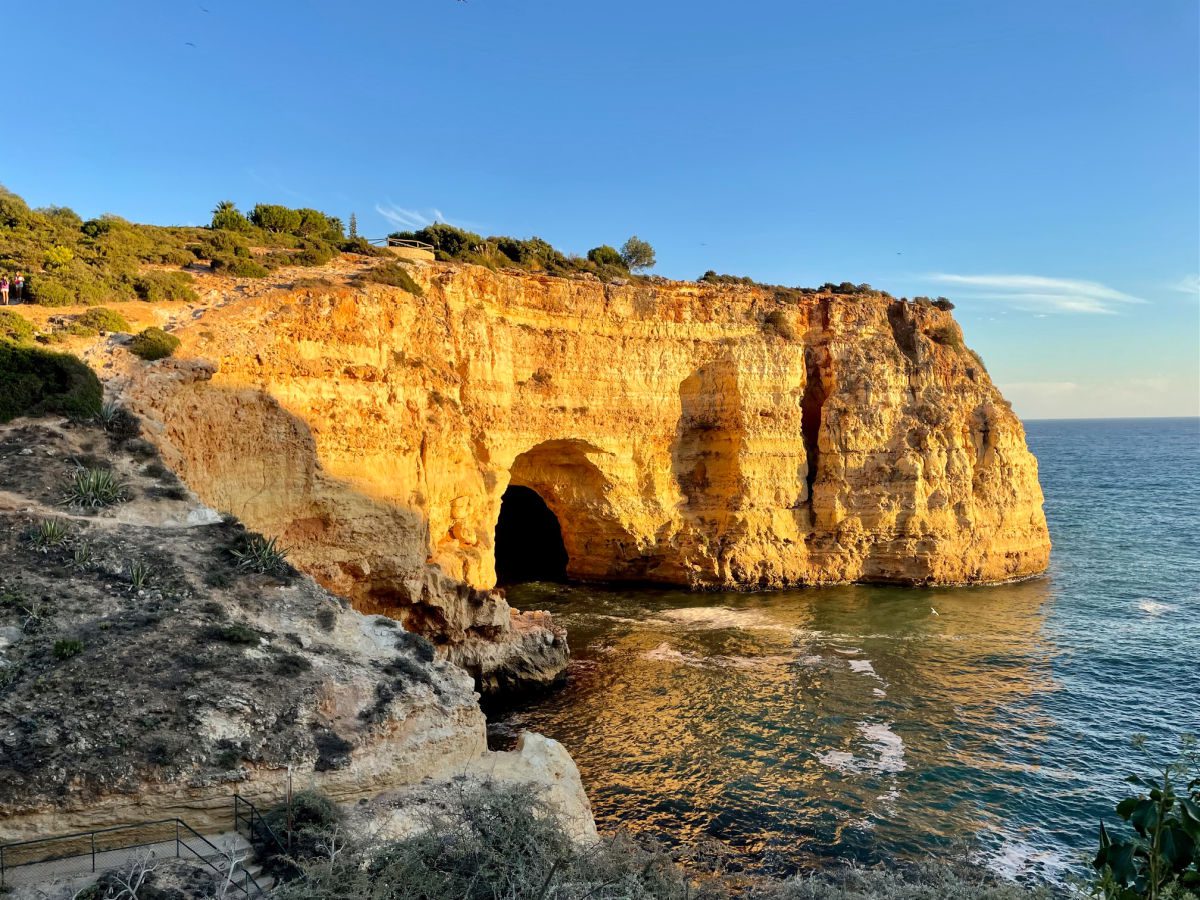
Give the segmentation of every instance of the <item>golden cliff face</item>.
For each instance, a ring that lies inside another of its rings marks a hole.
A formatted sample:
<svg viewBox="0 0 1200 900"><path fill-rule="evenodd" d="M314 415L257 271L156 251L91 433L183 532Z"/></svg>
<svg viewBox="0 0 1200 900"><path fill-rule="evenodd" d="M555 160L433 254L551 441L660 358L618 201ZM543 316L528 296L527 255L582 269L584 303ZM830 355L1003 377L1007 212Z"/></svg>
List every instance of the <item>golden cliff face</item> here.
<svg viewBox="0 0 1200 900"><path fill-rule="evenodd" d="M859 580L904 583L987 582L1028 576L1046 568L1050 548L1035 460L1026 448L1022 426L962 339L950 313L877 295L779 300L766 288L663 282L621 286L441 264L412 267L423 298L392 287L334 285L230 299L175 330L184 343L175 360L132 366L126 394L168 459L202 498L290 546L295 563L364 609L389 607L455 647L502 637L525 642L524 654L566 652L540 623L512 616L495 585L494 533L503 494L511 483L535 489L559 520L573 578L662 582L700 587L762 588Z"/></svg>

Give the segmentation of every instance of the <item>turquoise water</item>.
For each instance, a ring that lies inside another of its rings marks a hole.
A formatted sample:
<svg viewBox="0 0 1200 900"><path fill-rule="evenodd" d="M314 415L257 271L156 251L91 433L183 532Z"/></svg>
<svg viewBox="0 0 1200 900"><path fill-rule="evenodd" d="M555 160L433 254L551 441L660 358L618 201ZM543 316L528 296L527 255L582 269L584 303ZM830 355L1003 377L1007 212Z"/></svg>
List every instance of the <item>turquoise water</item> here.
<svg viewBox="0 0 1200 900"><path fill-rule="evenodd" d="M574 655L565 689L496 719L496 739L526 727L563 741L581 769L599 823L647 832L672 843L719 842L748 868L785 872L839 858L871 862L913 857L968 842L987 863L1004 872L1059 878L1083 862L1127 772L1144 767L1129 737L1145 732L1151 753L1166 756L1182 732L1200 732L1200 420L1028 422L1028 442L1039 459L1054 549L1050 573L1042 578L1005 586L931 590L854 586L757 594L713 594L533 584L509 589L514 606L550 609L569 630Z"/></svg>

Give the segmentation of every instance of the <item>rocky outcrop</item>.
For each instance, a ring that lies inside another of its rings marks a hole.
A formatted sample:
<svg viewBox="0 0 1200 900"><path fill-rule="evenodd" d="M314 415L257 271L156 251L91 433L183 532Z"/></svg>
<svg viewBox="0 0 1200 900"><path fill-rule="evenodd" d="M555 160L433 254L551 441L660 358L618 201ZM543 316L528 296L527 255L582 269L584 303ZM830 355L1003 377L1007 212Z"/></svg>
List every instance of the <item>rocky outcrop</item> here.
<svg viewBox="0 0 1200 900"><path fill-rule="evenodd" d="M486 684L550 679L567 653L563 636L511 611L495 586L495 527L508 485L532 487L558 518L572 578L681 584L697 588L762 588L855 581L907 584L995 582L1043 571L1050 551L1036 466L1019 423L946 310L875 294L840 296L643 279L622 286L445 264L412 267L423 296L384 286L335 283L226 299L175 330L184 343L176 359L152 365L126 361L124 392L166 458L205 501L280 539L303 570L365 611L387 611L433 639Z"/></svg>
<svg viewBox="0 0 1200 900"><path fill-rule="evenodd" d="M344 803L479 772L544 787L574 820L590 815L574 765L559 745L531 736L525 754L491 753L486 748L486 724L470 679L458 666L436 658L429 643L385 616L365 616L288 566L266 574L240 569L236 558L249 538L242 527L199 504L134 433L136 426L118 417L107 433L97 427L38 421L0 426L0 551L7 563L0 572L0 841L178 816L205 832L230 828L234 792L272 806L287 790L313 787ZM78 464L110 472L125 485L126 501L98 510L63 506L63 487Z"/></svg>

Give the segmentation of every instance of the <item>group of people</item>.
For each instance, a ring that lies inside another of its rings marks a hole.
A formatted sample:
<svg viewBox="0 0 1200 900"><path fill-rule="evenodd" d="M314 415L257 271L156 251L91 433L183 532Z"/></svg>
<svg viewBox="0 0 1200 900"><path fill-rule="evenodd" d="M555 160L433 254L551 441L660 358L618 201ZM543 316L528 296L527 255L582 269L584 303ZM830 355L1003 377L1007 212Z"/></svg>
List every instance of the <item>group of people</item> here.
<svg viewBox="0 0 1200 900"><path fill-rule="evenodd" d="M25 281L23 274L19 272L10 280L7 274L0 273L0 299L5 306L9 305L10 299L10 291L14 301L21 302L22 300Z"/></svg>

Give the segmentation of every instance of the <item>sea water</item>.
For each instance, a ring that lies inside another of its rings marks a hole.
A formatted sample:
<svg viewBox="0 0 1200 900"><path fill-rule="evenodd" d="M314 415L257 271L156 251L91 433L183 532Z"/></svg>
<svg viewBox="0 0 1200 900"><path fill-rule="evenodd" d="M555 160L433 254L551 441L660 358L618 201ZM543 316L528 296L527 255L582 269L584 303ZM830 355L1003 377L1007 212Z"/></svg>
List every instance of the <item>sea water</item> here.
<svg viewBox="0 0 1200 900"><path fill-rule="evenodd" d="M513 606L550 609L569 632L574 655L564 689L497 717L492 732L498 744L522 728L561 740L578 763L600 826L631 828L674 844L717 842L745 868L781 872L839 861L894 861L966 849L1004 873L1058 879L1085 866L1099 824L1126 787L1122 778L1173 756L1181 733L1200 732L1200 420L1030 421L1027 441L1037 456L1054 550L1047 576L992 588L918 589L854 586L749 594L530 584L509 588ZM1144 752L1130 744L1134 734L1148 735Z"/></svg>

